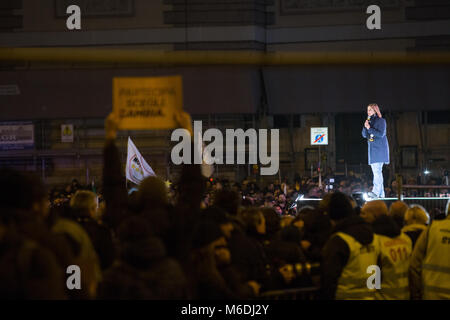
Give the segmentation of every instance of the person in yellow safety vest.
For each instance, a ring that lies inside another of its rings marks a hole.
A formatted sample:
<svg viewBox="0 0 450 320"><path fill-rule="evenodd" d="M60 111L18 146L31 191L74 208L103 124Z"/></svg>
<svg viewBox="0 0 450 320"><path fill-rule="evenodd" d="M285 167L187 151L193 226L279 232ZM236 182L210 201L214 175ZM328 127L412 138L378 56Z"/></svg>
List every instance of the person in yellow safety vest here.
<svg viewBox="0 0 450 320"><path fill-rule="evenodd" d="M371 226L358 216L352 206L347 195L337 192L332 194L328 194L320 203L319 208L329 216L333 224L333 231L332 235L326 243L322 251L321 269L321 281L320 298L330 300L330 299L351 300L375 300L374 293L375 289L369 289L367 283L372 272L368 273L368 268L372 265L376 265L379 252L378 242L374 236Z"/></svg>
<svg viewBox="0 0 450 320"><path fill-rule="evenodd" d="M446 219L433 221L427 229L423 231L417 241L412 255L410 268L411 294L413 299L437 300L440 299L450 299L450 217L449 213L450 209L450 199L446 208Z"/></svg>
<svg viewBox="0 0 450 320"><path fill-rule="evenodd" d="M381 300L409 300L410 296L409 288L408 273L412 248L412 241L406 234L402 233L400 228L392 217L388 215L388 210L386 204L380 200L366 202L361 211L361 215L367 222L372 224L373 230L376 235L379 242L380 253L377 264L381 271L381 284L380 289L376 290L375 295L376 299Z"/></svg>
<svg viewBox="0 0 450 320"><path fill-rule="evenodd" d="M423 207L419 205L412 205L406 212L404 218L404 228L403 226L402 231L411 238L413 245L413 249L416 242L422 232L427 229L427 225L429 224L430 220L429 215Z"/></svg>

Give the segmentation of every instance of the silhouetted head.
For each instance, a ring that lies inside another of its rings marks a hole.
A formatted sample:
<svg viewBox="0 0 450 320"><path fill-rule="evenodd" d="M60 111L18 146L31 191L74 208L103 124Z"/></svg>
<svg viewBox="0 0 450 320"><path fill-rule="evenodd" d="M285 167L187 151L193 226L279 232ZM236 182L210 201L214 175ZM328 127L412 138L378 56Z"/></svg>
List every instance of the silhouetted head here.
<svg viewBox="0 0 450 320"><path fill-rule="evenodd" d="M330 219L337 221L344 219L355 214L352 205L348 196L343 193L339 192L336 192L327 194L322 200L319 204L319 208L324 212L329 215Z"/></svg>
<svg viewBox="0 0 450 320"><path fill-rule="evenodd" d="M426 225L429 223L430 219L429 215L425 209L421 206L419 205L411 205L411 206L405 213L404 217L405 225L416 224L421 224Z"/></svg>
<svg viewBox="0 0 450 320"><path fill-rule="evenodd" d="M238 212L238 210L241 204L241 200L239 194L237 192L229 190L218 190L215 194L213 200L213 205L224 209L228 214L236 216Z"/></svg>
<svg viewBox="0 0 450 320"><path fill-rule="evenodd" d="M380 200L372 200L374 201L369 201L365 203L361 210L361 214L360 215L365 221L369 223L373 223L376 220L381 216L386 215L387 217L388 213L388 210L386 205L384 201Z"/></svg>
<svg viewBox="0 0 450 320"><path fill-rule="evenodd" d="M85 190L78 190L70 200L70 206L74 213L77 218L87 217L96 218L97 209L98 207L97 202L97 198L96 194L91 191Z"/></svg>
<svg viewBox="0 0 450 320"><path fill-rule="evenodd" d="M405 202L401 201L396 201L390 205L389 210L389 216L391 216L396 222L399 226L399 227L403 227L404 223L404 219L405 213L408 209L409 208L407 204Z"/></svg>
<svg viewBox="0 0 450 320"><path fill-rule="evenodd" d="M259 208L247 208L242 210L239 214L246 227L247 234L254 236L257 235L266 235L266 223L265 218L263 214Z"/></svg>
<svg viewBox="0 0 450 320"><path fill-rule="evenodd" d="M266 224L266 232L268 237L271 237L275 235L281 228L281 218L274 208L270 207L265 207L261 209L261 210L265 218Z"/></svg>
<svg viewBox="0 0 450 320"><path fill-rule="evenodd" d="M25 211L43 218L47 217L49 210L48 196L46 190L39 177L31 173L24 173L13 169L3 168L0 171L0 209L2 216L2 220L8 220L12 217L5 216L9 213L15 210L20 210Z"/></svg>
<svg viewBox="0 0 450 320"><path fill-rule="evenodd" d="M137 199L139 203L142 208L149 208L153 207L164 206L169 203L168 198L168 191L165 182L157 177L151 176L144 179L141 183L138 190L137 195Z"/></svg>

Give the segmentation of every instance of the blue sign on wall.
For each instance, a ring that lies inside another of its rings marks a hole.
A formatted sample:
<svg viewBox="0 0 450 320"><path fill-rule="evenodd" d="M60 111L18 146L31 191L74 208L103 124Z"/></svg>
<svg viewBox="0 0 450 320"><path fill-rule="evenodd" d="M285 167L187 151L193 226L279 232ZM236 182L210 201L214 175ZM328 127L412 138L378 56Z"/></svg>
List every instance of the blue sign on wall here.
<svg viewBox="0 0 450 320"><path fill-rule="evenodd" d="M15 150L34 149L34 126L32 122L0 122L0 150L4 151L7 150Z"/></svg>

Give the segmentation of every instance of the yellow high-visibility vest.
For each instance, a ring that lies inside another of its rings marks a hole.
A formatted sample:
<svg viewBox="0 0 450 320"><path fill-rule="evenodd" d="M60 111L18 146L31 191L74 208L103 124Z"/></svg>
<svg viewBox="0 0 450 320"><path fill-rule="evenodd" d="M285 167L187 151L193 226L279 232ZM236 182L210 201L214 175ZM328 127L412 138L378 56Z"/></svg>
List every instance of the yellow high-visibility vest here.
<svg viewBox="0 0 450 320"><path fill-rule="evenodd" d="M341 232L335 234L345 241L349 247L350 253L348 261L342 272L338 282L336 293L336 299L343 300L375 300L374 289L369 289L367 285L367 281L370 275L367 272L367 268L372 265L376 265L379 252L379 243L376 235L374 235L374 239L371 244L363 245L356 240L351 236Z"/></svg>
<svg viewBox="0 0 450 320"><path fill-rule="evenodd" d="M450 217L440 221L434 221L429 228L428 233L428 239L426 253L422 267L422 279L424 292L423 297L425 299L450 299Z"/></svg>
<svg viewBox="0 0 450 320"><path fill-rule="evenodd" d="M412 251L412 241L406 234L402 233L398 237L392 238L382 235L377 235L379 240L380 248L380 259L379 259L381 271L381 289L376 291L375 294L376 298L382 300L409 300L410 296L409 287L408 273Z"/></svg>

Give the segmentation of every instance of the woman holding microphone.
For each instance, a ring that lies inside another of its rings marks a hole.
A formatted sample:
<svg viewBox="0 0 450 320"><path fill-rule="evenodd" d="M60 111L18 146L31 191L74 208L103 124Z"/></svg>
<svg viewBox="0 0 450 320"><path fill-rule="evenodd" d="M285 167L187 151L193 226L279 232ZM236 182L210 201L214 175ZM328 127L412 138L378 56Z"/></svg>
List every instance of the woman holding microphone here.
<svg viewBox="0 0 450 320"><path fill-rule="evenodd" d="M368 147L368 162L372 169L373 175L373 187L371 197L385 198L382 169L383 164L389 164L389 147L386 132L386 120L382 116L379 108L377 104L373 103L368 105L367 110L368 117L364 124L362 131L362 136L367 139Z"/></svg>

